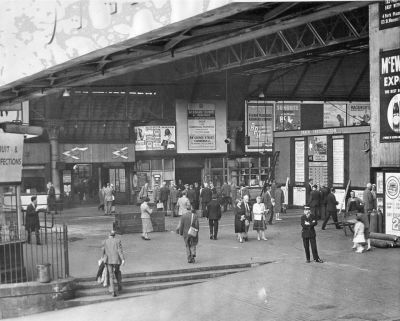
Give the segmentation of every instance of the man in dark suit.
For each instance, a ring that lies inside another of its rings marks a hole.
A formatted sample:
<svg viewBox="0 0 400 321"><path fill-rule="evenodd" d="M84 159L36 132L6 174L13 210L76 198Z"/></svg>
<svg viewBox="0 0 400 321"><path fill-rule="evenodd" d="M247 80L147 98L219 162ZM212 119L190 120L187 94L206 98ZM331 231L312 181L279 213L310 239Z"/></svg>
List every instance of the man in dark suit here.
<svg viewBox="0 0 400 321"><path fill-rule="evenodd" d="M311 213L318 221L321 217L320 216L319 210L320 202L320 193L317 189L318 187L317 185L313 185L312 190L310 196L310 200L307 206L309 206L311 211Z"/></svg>
<svg viewBox="0 0 400 321"><path fill-rule="evenodd" d="M159 195L159 199L163 204L163 210L165 211L165 215L167 215L167 208L168 200L170 192L169 188L166 186L166 182L165 181L162 183L162 187L160 188Z"/></svg>
<svg viewBox="0 0 400 321"><path fill-rule="evenodd" d="M210 201L211 201L212 197L212 192L207 183L204 183L204 186L200 193L201 200L202 206L202 217L207 217L206 213L207 211L207 206Z"/></svg>
<svg viewBox="0 0 400 321"><path fill-rule="evenodd" d="M221 208L220 204L217 200L217 196L214 192L214 194L212 194L212 200L208 203L207 207L206 216L207 217L209 221L210 235L210 239L217 240L218 228L218 222L221 218Z"/></svg>
<svg viewBox="0 0 400 321"><path fill-rule="evenodd" d="M27 206L25 220L25 230L26 230L28 234L27 239L27 243L31 243L31 233L35 231L36 241L39 246L40 244L40 235L39 237L40 224L39 220L38 211L36 210L37 204L37 197L32 195L31 199L31 203Z"/></svg>
<svg viewBox="0 0 400 321"><path fill-rule="evenodd" d="M306 194L306 205L309 204L310 200L311 192L312 191L313 179L309 179L309 182L305 184Z"/></svg>
<svg viewBox="0 0 400 321"><path fill-rule="evenodd" d="M302 234L303 242L304 247L306 256L306 262L310 264L310 252L309 247L311 243L311 247L314 261L318 263L324 263L319 257L317 249L316 238L316 233L314 228L317 224L317 221L313 215L312 215L309 207L305 206L304 209L304 213L301 217Z"/></svg>
<svg viewBox="0 0 400 321"><path fill-rule="evenodd" d="M320 190L320 217L323 219L325 219L327 214L326 210L327 206L327 197L330 191L329 190L324 184Z"/></svg>
<svg viewBox="0 0 400 321"><path fill-rule="evenodd" d="M328 221L331 216L336 226L336 229L341 229L341 228L338 223L337 212L337 210L336 205L339 204L336 200L334 193L335 193L335 189L331 188L330 192L327 197L327 215L324 221L322 226L322 230L325 230Z"/></svg>
<svg viewBox="0 0 400 321"><path fill-rule="evenodd" d="M110 280L109 284L109 291L114 297L117 296L117 289L115 289L115 283L117 283L118 291L122 290L121 289L121 284L122 278L120 268L121 265L124 265L125 261L121 240L115 238L115 231L110 231L109 238L103 241L102 252L102 256L108 270Z"/></svg>
<svg viewBox="0 0 400 321"><path fill-rule="evenodd" d="M270 216L268 222L269 225L273 225L272 224L274 213L274 207L275 203L274 198L271 191L271 186L269 185L266 186L266 191L263 197L263 202L265 206L266 210L267 209Z"/></svg>

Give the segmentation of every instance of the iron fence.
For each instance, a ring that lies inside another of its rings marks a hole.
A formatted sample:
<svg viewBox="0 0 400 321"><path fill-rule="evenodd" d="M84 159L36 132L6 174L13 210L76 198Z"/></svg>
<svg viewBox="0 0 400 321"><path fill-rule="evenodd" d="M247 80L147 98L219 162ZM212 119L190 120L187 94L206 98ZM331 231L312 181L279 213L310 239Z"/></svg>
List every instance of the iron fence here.
<svg viewBox="0 0 400 321"><path fill-rule="evenodd" d="M18 233L11 228L7 231L3 230L0 231L0 283L12 283L34 281L38 279L39 275L39 270L44 264L49 266L49 274L50 280L63 279L69 276L68 234L68 229L66 225L54 226L41 228L38 233L32 232L30 243L27 231L22 231Z"/></svg>

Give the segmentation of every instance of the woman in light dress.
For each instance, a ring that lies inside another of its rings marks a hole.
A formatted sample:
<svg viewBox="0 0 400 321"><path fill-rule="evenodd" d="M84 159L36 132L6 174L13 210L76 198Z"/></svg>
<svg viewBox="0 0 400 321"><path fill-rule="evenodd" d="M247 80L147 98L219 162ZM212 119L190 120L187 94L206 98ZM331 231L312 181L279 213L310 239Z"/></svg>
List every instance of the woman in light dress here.
<svg viewBox="0 0 400 321"><path fill-rule="evenodd" d="M144 198L143 202L140 207L141 211L142 227L142 239L145 240L150 240L148 233L151 233L153 230L152 222L151 221L151 216L152 210L148 204L150 200L147 196L146 198Z"/></svg>
<svg viewBox="0 0 400 321"><path fill-rule="evenodd" d="M261 197L257 195L256 202L253 206L252 213L253 211L253 230L256 230L258 235L257 236L258 241L263 240L268 240L265 236L265 230L266 226L265 221L265 217L266 211L264 203L261 203Z"/></svg>

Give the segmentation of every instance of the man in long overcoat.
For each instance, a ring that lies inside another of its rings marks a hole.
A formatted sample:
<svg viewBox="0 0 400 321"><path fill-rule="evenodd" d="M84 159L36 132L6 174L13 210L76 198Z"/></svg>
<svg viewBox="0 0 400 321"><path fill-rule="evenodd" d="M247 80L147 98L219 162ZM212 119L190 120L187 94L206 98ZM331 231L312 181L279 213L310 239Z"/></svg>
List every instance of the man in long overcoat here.
<svg viewBox="0 0 400 321"><path fill-rule="evenodd" d="M39 246L40 244L40 235L39 237L40 223L37 209L37 197L32 195L31 199L31 203L27 206L25 220L25 230L26 230L28 234L27 239L27 243L31 243L31 233L34 232L36 237L36 241Z"/></svg>
<svg viewBox="0 0 400 321"><path fill-rule="evenodd" d="M215 192L212 196L212 200L208 203L207 208L206 217L208 218L210 231L210 239L215 240L217 240L218 228L219 221L221 218L222 213L221 212L221 208L220 204L217 199L217 195Z"/></svg>

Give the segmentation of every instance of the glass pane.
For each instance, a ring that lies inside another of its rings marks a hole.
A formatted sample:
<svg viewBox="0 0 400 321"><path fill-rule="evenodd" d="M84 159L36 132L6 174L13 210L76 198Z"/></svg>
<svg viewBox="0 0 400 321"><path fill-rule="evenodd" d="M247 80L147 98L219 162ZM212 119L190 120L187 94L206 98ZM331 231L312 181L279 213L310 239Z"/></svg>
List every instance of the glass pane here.
<svg viewBox="0 0 400 321"><path fill-rule="evenodd" d="M151 167L152 170L162 170L162 160L160 159L154 159L156 160L152 160Z"/></svg>

